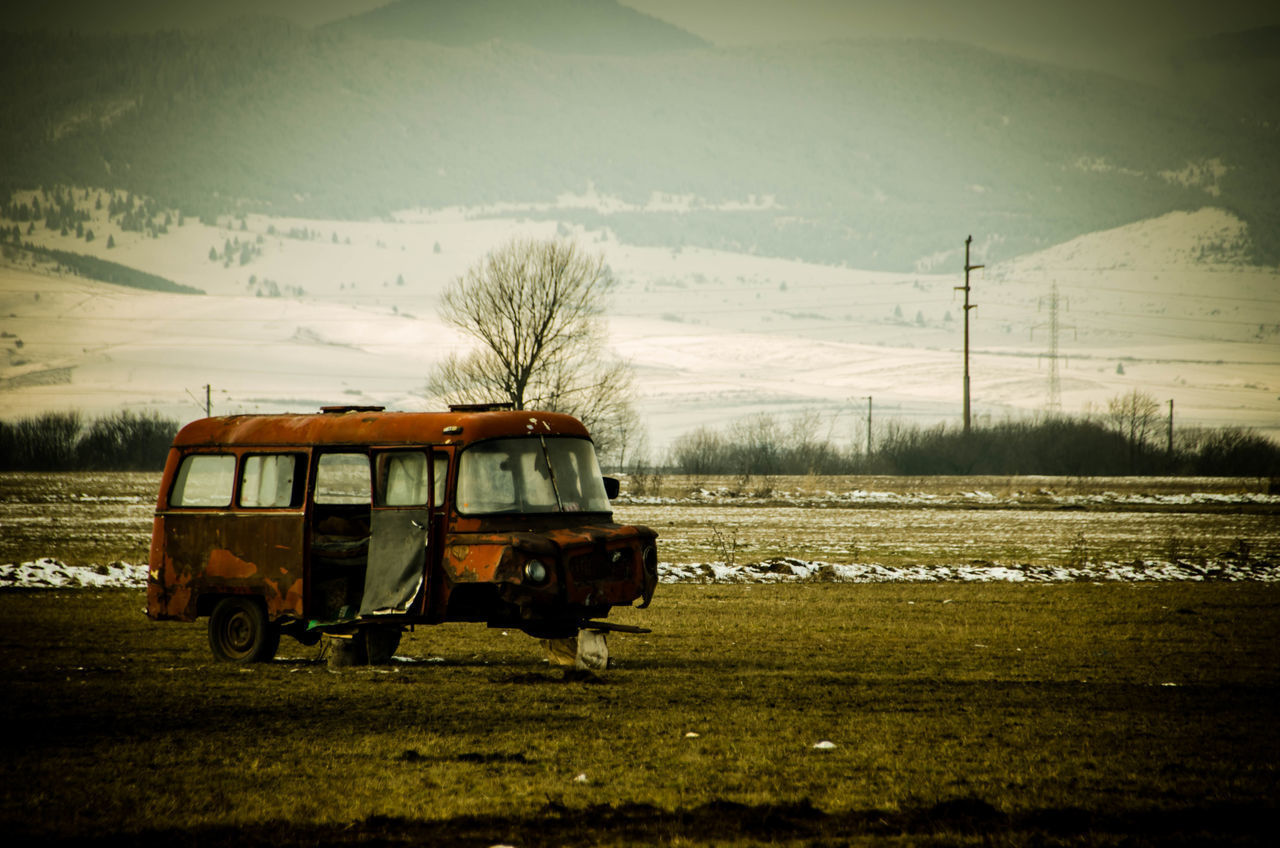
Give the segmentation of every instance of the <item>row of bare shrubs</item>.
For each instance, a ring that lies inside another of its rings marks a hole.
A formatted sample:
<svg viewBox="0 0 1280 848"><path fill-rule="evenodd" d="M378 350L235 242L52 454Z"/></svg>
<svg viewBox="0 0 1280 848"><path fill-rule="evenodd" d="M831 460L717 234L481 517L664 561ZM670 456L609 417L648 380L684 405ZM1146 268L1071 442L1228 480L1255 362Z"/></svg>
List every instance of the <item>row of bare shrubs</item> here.
<svg viewBox="0 0 1280 848"><path fill-rule="evenodd" d="M120 470L157 470L163 468L168 449L179 426L178 421L153 414L124 410L96 418L86 424L80 412L51 412L19 419L13 422L0 421L0 471Z"/></svg>
<svg viewBox="0 0 1280 848"><path fill-rule="evenodd" d="M1234 428L1184 429L1177 433L1170 452L1167 442L1151 437L1140 440L1096 420L1058 417L1034 421L1008 421L973 427L967 434L959 425L918 426L891 422L879 432L869 456L861 440L842 445L822 436L811 420L801 427L784 424L767 414L738 420L722 430L703 427L682 435L673 444L667 466L692 476L723 474L739 475L848 474L927 475L1044 475L1067 476L1175 475L1263 477L1280 477L1280 445L1256 432Z"/></svg>

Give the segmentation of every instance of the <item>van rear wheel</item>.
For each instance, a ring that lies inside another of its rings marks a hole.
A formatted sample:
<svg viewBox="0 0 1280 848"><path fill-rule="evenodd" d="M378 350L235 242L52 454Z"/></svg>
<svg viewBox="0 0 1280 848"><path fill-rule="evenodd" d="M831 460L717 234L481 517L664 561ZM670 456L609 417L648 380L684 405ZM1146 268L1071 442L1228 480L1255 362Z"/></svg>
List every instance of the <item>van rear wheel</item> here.
<svg viewBox="0 0 1280 848"><path fill-rule="evenodd" d="M264 606L258 599L245 597L229 597L221 600L214 608L208 623L209 642L213 654L218 660L243 663L252 662L267 662L274 658L278 648L280 635L279 630L269 622Z"/></svg>

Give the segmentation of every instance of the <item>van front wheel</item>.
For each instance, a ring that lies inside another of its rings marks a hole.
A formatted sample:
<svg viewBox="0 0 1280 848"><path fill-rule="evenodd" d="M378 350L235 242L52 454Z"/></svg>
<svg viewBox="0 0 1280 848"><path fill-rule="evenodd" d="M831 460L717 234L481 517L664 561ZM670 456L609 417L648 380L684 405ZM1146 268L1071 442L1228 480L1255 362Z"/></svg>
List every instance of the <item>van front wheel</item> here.
<svg viewBox="0 0 1280 848"><path fill-rule="evenodd" d="M245 597L229 597L223 599L214 607L208 623L209 642L213 654L219 660L244 663L269 661L275 656L279 643L280 631L268 621L265 609L258 599Z"/></svg>

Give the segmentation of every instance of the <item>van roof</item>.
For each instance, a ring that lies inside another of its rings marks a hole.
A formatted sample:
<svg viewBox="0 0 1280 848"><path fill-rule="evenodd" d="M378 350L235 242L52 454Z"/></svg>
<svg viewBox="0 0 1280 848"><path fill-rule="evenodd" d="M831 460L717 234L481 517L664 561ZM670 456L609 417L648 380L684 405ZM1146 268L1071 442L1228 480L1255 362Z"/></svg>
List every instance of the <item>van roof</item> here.
<svg viewBox="0 0 1280 848"><path fill-rule="evenodd" d="M175 437L173 447L222 446L301 446L427 444L466 444L490 438L532 435L560 435L590 438L586 428L575 418L566 414L538 411L399 412L370 411L366 408L335 408L331 411L311 414L246 415L198 419L184 426Z"/></svg>

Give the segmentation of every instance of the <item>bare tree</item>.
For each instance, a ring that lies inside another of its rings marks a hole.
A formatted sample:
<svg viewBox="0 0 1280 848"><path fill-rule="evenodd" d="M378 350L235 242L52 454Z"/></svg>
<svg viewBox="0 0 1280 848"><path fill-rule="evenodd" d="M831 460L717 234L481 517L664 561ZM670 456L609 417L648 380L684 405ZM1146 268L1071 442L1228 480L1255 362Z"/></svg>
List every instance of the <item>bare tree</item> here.
<svg viewBox="0 0 1280 848"><path fill-rule="evenodd" d="M1160 408L1158 402L1150 394L1134 389L1125 394L1118 395L1108 400L1107 420L1126 442L1129 455L1129 472L1136 470L1137 457L1153 432L1155 427Z"/></svg>
<svg viewBox="0 0 1280 848"><path fill-rule="evenodd" d="M539 409L571 413L585 423L602 452L609 452L625 428L633 426L631 367L607 351L602 307L614 283L602 255L589 255L572 242L557 239L540 241L516 239L496 249L454 282L441 298L440 317L478 343L469 353L450 355L433 369L428 379L428 392L451 403L509 402L517 409Z"/></svg>
<svg viewBox="0 0 1280 848"><path fill-rule="evenodd" d="M671 462L679 468L681 472L696 479L708 474L721 472L726 460L725 440L720 433L708 426L704 425L683 434L676 439L671 448Z"/></svg>

